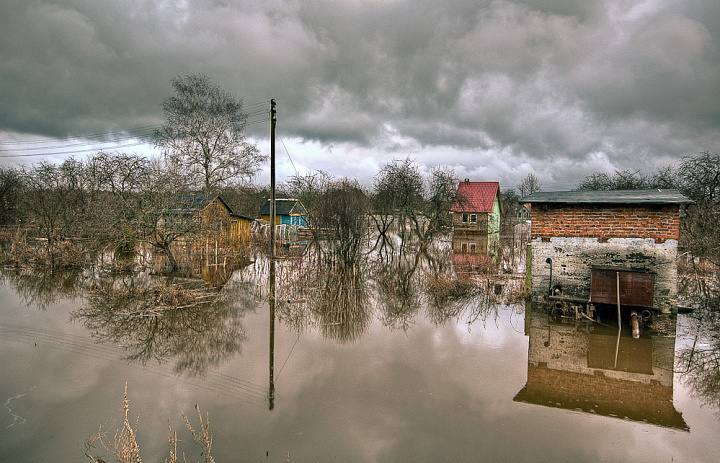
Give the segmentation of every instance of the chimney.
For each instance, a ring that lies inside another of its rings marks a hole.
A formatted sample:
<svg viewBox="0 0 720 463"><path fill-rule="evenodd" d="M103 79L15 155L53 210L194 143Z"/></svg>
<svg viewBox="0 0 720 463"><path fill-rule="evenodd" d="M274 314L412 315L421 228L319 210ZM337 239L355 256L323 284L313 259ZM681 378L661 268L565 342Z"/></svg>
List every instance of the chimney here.
<svg viewBox="0 0 720 463"><path fill-rule="evenodd" d="M467 178L463 181L466 183L469 183L469 178Z"/></svg>

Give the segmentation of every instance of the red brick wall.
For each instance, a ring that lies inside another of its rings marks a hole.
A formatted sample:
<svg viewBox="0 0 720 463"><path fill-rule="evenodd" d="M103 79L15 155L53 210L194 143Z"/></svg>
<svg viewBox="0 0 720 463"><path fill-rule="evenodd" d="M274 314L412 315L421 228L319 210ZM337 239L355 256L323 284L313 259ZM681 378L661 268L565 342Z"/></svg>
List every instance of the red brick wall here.
<svg viewBox="0 0 720 463"><path fill-rule="evenodd" d="M606 377L602 371L596 370L594 375L550 369L543 363L537 366L528 363L528 379L526 387L518 397L524 401L574 410L580 409L587 412L592 412L600 415L624 417L638 421L645 421L660 425L683 429L687 429L687 425L679 412L673 406L673 388L664 386L654 379L647 383L623 380Z"/></svg>
<svg viewBox="0 0 720 463"><path fill-rule="evenodd" d="M653 238L658 242L663 242L667 239L679 239L679 205L673 205L619 205L607 207L601 207L586 205L551 205L547 206L534 204L531 211L531 236L540 238L559 237L580 237L605 239L612 238Z"/></svg>

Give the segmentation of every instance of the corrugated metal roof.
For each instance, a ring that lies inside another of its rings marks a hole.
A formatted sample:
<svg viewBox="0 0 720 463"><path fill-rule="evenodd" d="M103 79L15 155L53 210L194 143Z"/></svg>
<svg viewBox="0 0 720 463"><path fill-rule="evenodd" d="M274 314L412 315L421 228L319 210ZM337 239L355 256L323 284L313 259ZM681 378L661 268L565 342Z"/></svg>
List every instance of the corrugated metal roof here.
<svg viewBox="0 0 720 463"><path fill-rule="evenodd" d="M499 182L476 182L464 181L459 184L456 195L456 199L451 208L451 212L475 212L488 213L492 212L495 201L499 191Z"/></svg>
<svg viewBox="0 0 720 463"><path fill-rule="evenodd" d="M307 212L305 208L299 200L295 199L281 198L283 199L276 199L276 215L299 215L303 216L307 214ZM270 200L268 199L261 209L260 215L270 215Z"/></svg>
<svg viewBox="0 0 720 463"><path fill-rule="evenodd" d="M576 204L689 204L694 202L677 191L673 189L653 189L649 190L614 190L537 192L518 200L521 203L553 203Z"/></svg>
<svg viewBox="0 0 720 463"><path fill-rule="evenodd" d="M232 213L231 209L223 199L219 195L213 194L187 194L183 195L179 194L176 197L176 206L175 211L182 213L191 213L200 211L205 209L213 200L217 199L224 204L227 209Z"/></svg>

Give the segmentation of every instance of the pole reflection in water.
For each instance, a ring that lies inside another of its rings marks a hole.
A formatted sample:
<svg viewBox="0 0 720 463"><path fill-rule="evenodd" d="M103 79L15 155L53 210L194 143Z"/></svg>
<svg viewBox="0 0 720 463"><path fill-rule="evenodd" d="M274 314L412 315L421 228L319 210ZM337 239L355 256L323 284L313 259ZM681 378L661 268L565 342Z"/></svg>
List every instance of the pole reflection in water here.
<svg viewBox="0 0 720 463"><path fill-rule="evenodd" d="M527 384L515 397L514 401L585 412L605 416L641 422L689 432L689 427L673 403L673 379L675 352L675 318L670 315L653 330L644 330L639 338L633 338L627 329L618 336L617 328L581 322L551 322L543 308L536 307L525 314L532 319L526 325L529 329Z"/></svg>
<svg viewBox="0 0 720 463"><path fill-rule="evenodd" d="M274 349L275 327L275 304L276 300L275 295L275 259L271 257L270 261L269 282L269 317L270 321L269 338L269 388L268 393L269 407L270 411L274 409L275 390L274 381Z"/></svg>

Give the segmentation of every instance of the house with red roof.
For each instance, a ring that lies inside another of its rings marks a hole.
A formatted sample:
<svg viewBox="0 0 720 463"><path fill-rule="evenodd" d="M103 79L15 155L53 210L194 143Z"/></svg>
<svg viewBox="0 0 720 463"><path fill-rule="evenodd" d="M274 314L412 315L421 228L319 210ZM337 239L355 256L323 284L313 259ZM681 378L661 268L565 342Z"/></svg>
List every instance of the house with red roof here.
<svg viewBox="0 0 720 463"><path fill-rule="evenodd" d="M465 254L482 253L497 258L499 247L500 221L503 208L499 182L472 182L466 178L458 187L454 203L450 209L453 216L453 252Z"/></svg>

